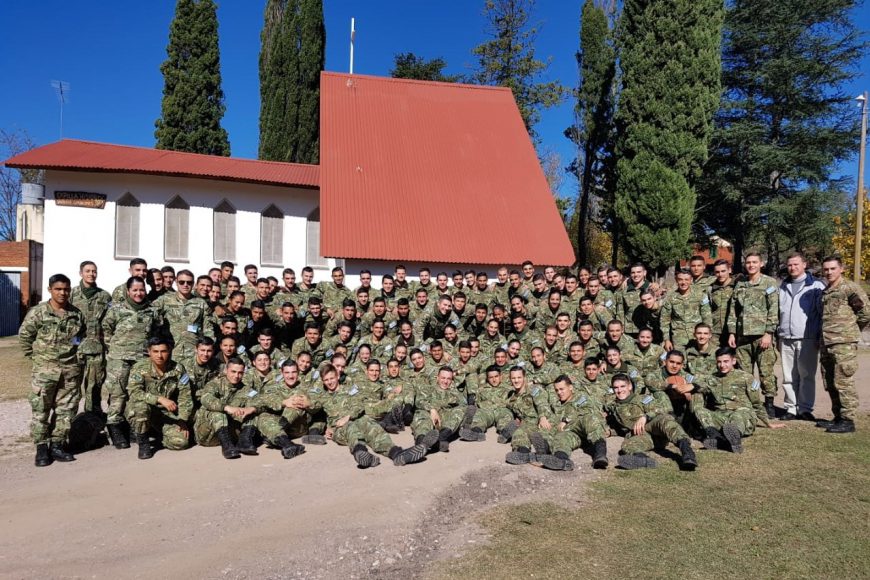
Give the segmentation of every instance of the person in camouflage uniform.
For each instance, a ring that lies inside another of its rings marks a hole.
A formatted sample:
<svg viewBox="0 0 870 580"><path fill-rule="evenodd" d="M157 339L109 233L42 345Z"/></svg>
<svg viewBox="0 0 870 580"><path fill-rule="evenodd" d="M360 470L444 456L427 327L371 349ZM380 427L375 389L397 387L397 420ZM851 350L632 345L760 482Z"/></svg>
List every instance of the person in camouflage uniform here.
<svg viewBox="0 0 870 580"><path fill-rule="evenodd" d="M641 296L649 287L649 283L646 279L646 267L639 263L635 263L631 266L628 279L624 287L615 292L615 315L617 319L623 322L625 333L635 338L639 330L635 322L636 312L641 306Z"/></svg>
<svg viewBox="0 0 870 580"><path fill-rule="evenodd" d="M530 385L526 379L525 369L521 367L514 367L509 370L509 378L512 388L506 406L512 413L518 426L510 438L511 450L506 456L506 462L513 464L529 463L532 458L531 454L532 436L540 430L547 431L553 430L555 423L552 407L555 396L553 389L537 385Z"/></svg>
<svg viewBox="0 0 870 580"><path fill-rule="evenodd" d="M205 385L221 373L220 362L215 356L215 348L214 341L208 337L203 337L197 341L194 355L187 359L179 361L187 372L190 380L189 384L194 406L193 411L197 411L200 405L199 400L201 392Z"/></svg>
<svg viewBox="0 0 870 580"><path fill-rule="evenodd" d="M452 312L452 301L450 297L446 295L439 297L434 309L428 309L424 311L414 320L413 327L414 337L418 344L428 340L442 339L444 335L444 328L449 324L459 328L461 320Z"/></svg>
<svg viewBox="0 0 870 580"><path fill-rule="evenodd" d="M723 336L723 331L728 310L728 305L732 296L735 282L731 275L731 264L725 260L719 259L714 264L715 281L709 285L709 292L712 322L711 327L713 335L712 344L717 348L727 341L727 336Z"/></svg>
<svg viewBox="0 0 870 580"><path fill-rule="evenodd" d="M352 290L344 284L345 275L342 267L334 267L331 272L332 282L327 282L318 284L323 302L329 316L337 315L345 300L348 300L355 303L355 297Z"/></svg>
<svg viewBox="0 0 870 580"><path fill-rule="evenodd" d="M705 380L685 371L685 355L681 351L673 350L668 352L661 369L646 376L645 383L649 392L666 394L670 401L673 415L683 427L694 433L696 429L691 412L694 400L692 394L698 391L697 383Z"/></svg>
<svg viewBox="0 0 870 580"><path fill-rule="evenodd" d="M713 284L716 279L715 277L706 274L706 260L701 255L693 255L689 261L689 271L691 275L693 285L705 293L709 293L710 286Z"/></svg>
<svg viewBox="0 0 870 580"><path fill-rule="evenodd" d="M153 433L157 433L164 448L172 450L183 450L189 446L189 423L193 413L193 399L190 387L190 378L183 366L171 359L169 341L162 337L154 337L148 341L148 359L139 361L131 368L128 386L131 430L138 445L138 459L151 459L155 453L149 438Z"/></svg>
<svg viewBox="0 0 870 580"><path fill-rule="evenodd" d="M54 460L65 462L74 460L73 456L65 450L71 422L76 413L80 397L79 385L82 369L78 356L78 348L86 336L87 329L83 313L70 303L71 285L69 278L62 274L55 274L49 278L48 290L50 295L49 300L29 310L19 330L19 342L25 357L32 361L31 390L29 397L32 412L30 432L36 448L35 466L40 467L47 466Z"/></svg>
<svg viewBox="0 0 870 580"><path fill-rule="evenodd" d="M742 438L753 434L758 423L771 427L763 402L763 398L760 392L760 382L747 372L734 368L736 358L734 350L729 347L721 347L715 353L717 372L712 375L712 379L698 384L698 390L701 400L693 404L693 414L704 431L704 447L708 449L722 449L724 442L733 453L742 453Z"/></svg>
<svg viewBox="0 0 870 580"><path fill-rule="evenodd" d="M611 347L617 347L620 351L622 360L628 364L634 365L635 361L639 360L639 355L636 344L630 337L624 334L622 323L618 320L612 320L608 325L607 332L600 341L600 351L606 353L607 349Z"/></svg>
<svg viewBox="0 0 870 580"><path fill-rule="evenodd" d="M133 365L144 357L148 340L157 334L159 324L156 312L146 300L145 282L142 278L130 277L126 283L127 293L125 298L119 301L114 301L105 316L102 324L104 339L108 349L105 387L108 395L107 420L107 430L114 446L119 449L129 448L129 444L123 430L123 426L128 395L127 387L130 371Z"/></svg>
<svg viewBox="0 0 870 580"><path fill-rule="evenodd" d="M233 358L228 361L224 374L215 378L206 385L202 392L200 409L195 414L194 432L197 443L202 446L221 446L223 457L227 459L238 459L241 455L233 440L231 431L257 413L257 408L250 404L249 390L244 386L245 364L240 358Z"/></svg>
<svg viewBox="0 0 870 580"><path fill-rule="evenodd" d="M710 326L700 322L695 328L694 333L694 339L687 345L686 352L686 367L689 372L697 376L710 376L716 372L716 348L712 341L712 330Z"/></svg>
<svg viewBox="0 0 870 580"><path fill-rule="evenodd" d="M737 362L741 369L751 373L757 365L765 401L765 407L770 418L775 416L773 401L777 391L777 381L774 370L778 355L773 343L779 320L779 285L777 281L761 272L762 264L760 255L754 252L746 255L744 266L747 275L735 284L726 319L725 331L728 335L728 345L737 350Z"/></svg>
<svg viewBox="0 0 870 580"><path fill-rule="evenodd" d="M464 441L485 441L487 428L495 427L499 435L498 440L501 444L509 441L518 426L513 415L506 407L507 400L512 391L502 384L502 373L498 367L492 365L485 370L486 381L478 390L475 403L477 410L469 426L460 428L459 437Z"/></svg>
<svg viewBox="0 0 870 580"><path fill-rule="evenodd" d="M709 299L707 292L701 288L693 286L691 273L685 270L679 270L676 275L677 290L667 295L662 306L660 320L661 329L665 339L664 350L685 350L686 346L691 339L695 326L700 323L710 325L712 321Z"/></svg>
<svg viewBox="0 0 870 580"><path fill-rule="evenodd" d="M639 393L646 391L645 377L637 367L632 364L625 361L618 346L611 346L606 349L605 353L604 362L606 363L602 372L607 383L617 374L625 374L633 381L636 391Z"/></svg>
<svg viewBox="0 0 870 580"><path fill-rule="evenodd" d="M844 278L842 264L838 257L824 258L822 267L827 286L822 295L822 343L820 357L824 386L831 398L834 420L817 422L830 433L848 433L856 431L854 422L858 407L858 396L853 379L858 367L857 346L861 332L870 322L870 305L866 294L861 286Z"/></svg>
<svg viewBox="0 0 870 580"><path fill-rule="evenodd" d="M644 376L659 369L664 361L667 353L662 346L653 342L653 332L649 329L643 329L638 333L637 346L639 357L637 361L640 373Z"/></svg>
<svg viewBox="0 0 870 580"><path fill-rule="evenodd" d="M428 443L431 448L437 441L439 450L445 452L449 451L449 442L461 427L469 426L477 407L467 405L466 397L455 388L453 370L447 366L439 368L433 384L430 382L416 385L415 413L411 425L412 432L418 445ZM437 432L437 438L431 441L433 431ZM411 355L413 361L419 350Z"/></svg>
<svg viewBox="0 0 870 580"><path fill-rule="evenodd" d="M132 258L129 263L129 270L130 277L138 277L145 281L148 271L147 262L141 258ZM126 283L120 284L111 292L112 303L122 302L125 298L127 294L127 288Z"/></svg>
<svg viewBox="0 0 870 580"><path fill-rule="evenodd" d="M632 382L627 375L619 374L611 378L611 386L614 392L614 398L605 403L604 409L614 426L625 437L620 452L618 467L625 469L632 469L656 467L656 462L646 454L659 445L669 442L677 445L681 453L681 469L691 471L697 468L697 460L688 436L673 416L671 406L666 395L661 392L646 394L639 394L634 391Z"/></svg>
<svg viewBox="0 0 870 580"><path fill-rule="evenodd" d="M315 420L315 415L311 410L312 405L308 394L300 388L298 366L295 362L287 361L280 367L281 374L276 376L275 380L264 386L259 394L262 411L255 416L254 424L269 444L280 449L284 459L291 459L305 452L305 446L291 442L291 438L306 436Z"/></svg>
<svg viewBox="0 0 870 580"><path fill-rule="evenodd" d="M70 303L82 312L87 328L87 332L78 349L79 358L83 365L81 389L85 410L102 415L101 399L102 387L106 373L105 346L103 342L102 321L111 303L111 295L96 285L97 275L97 267L92 261L83 261L80 266L81 283L71 291Z"/></svg>
<svg viewBox="0 0 870 580"><path fill-rule="evenodd" d="M193 356L198 338L203 336L214 337L213 327L209 323L209 311L207 302L193 293L194 274L190 271L185 269L178 272L176 280L178 291L164 294L154 302L154 309L164 325L164 333L171 335L174 345L172 355L174 360L183 360Z"/></svg>

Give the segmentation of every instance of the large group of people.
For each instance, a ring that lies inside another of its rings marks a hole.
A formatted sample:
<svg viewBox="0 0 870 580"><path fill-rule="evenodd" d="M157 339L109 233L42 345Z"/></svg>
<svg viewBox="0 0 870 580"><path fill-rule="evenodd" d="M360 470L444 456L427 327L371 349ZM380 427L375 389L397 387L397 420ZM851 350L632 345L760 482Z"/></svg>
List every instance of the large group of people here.
<svg viewBox="0 0 870 580"><path fill-rule="evenodd" d="M74 460L70 438L78 423L106 433L111 445L121 450L136 442L139 459L151 459L157 449L182 450L194 445L220 447L223 458L234 459L270 448L288 460L329 441L348 447L358 468L375 467L383 456L399 466L420 462L430 452L448 452L453 441L484 442L489 431L506 447L506 463L572 471L574 450L589 452L594 469L608 467L607 437L623 436L617 466L628 470L656 466L650 451L672 444L678 448L680 469L693 470L698 466L693 439L707 449L741 453L744 440L759 426L780 427L790 420L814 421L832 434L855 431L857 344L870 315L866 292L845 277L838 257L823 259L821 280L810 273L800 253L787 258L788 275L782 282L764 274L761 255L749 253L736 276L727 261L716 261L709 276L704 258L696 256L675 273L673 289L649 281L645 266L633 263L625 272L613 267L538 270L530 261L516 269L498 268L493 283L486 271L420 272L410 281L403 265L380 277L379 289L370 271L359 272L360 287L348 288L342 267L332 268L330 281L316 281L313 268L283 270L282 280L260 276L256 265L245 265L241 279L231 261L198 276L188 269L149 269L144 259L130 260L129 278L110 293L97 286L97 264L83 261L77 286L61 273L49 277L49 300L31 308L20 327L20 346L32 361L31 430L37 467ZM816 371L820 362L834 417L824 421L813 416ZM774 367L781 357L785 406L780 416L773 404L778 388ZM410 427L414 444L402 449L390 436Z"/></svg>

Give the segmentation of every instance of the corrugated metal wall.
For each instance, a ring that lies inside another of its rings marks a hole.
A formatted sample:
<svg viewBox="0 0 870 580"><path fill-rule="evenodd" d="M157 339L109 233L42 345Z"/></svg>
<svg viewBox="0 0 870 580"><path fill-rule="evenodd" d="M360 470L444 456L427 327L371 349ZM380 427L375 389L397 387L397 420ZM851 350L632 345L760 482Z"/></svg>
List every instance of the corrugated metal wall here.
<svg viewBox="0 0 870 580"><path fill-rule="evenodd" d="M18 330L21 312L21 272L0 272L0 336L8 336L16 334Z"/></svg>

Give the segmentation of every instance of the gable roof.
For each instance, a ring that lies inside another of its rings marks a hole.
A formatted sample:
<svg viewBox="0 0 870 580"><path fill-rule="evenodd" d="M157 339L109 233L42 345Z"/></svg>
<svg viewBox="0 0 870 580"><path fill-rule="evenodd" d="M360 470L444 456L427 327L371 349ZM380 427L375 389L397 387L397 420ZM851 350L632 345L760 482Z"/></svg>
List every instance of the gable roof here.
<svg viewBox="0 0 870 580"><path fill-rule="evenodd" d="M319 166L255 160L225 157L69 139L33 149L6 160L4 165L21 169L48 169L72 171L119 173L132 173L210 179L295 187L317 188L319 184Z"/></svg>
<svg viewBox="0 0 870 580"><path fill-rule="evenodd" d="M510 90L505 88L374 77L323 72L321 76L321 250L324 256L447 263L518 264L527 259L539 264L570 265L576 259L552 195Z"/></svg>

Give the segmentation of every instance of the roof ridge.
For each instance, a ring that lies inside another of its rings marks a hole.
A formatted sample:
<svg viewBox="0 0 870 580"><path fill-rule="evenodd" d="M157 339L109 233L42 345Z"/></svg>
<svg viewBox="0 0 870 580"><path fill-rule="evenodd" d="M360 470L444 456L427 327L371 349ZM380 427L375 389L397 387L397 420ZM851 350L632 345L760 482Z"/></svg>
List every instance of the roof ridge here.
<svg viewBox="0 0 870 580"><path fill-rule="evenodd" d="M441 81L431 81L416 79L385 77L374 75L355 74L326 71L321 71L321 75L339 78L359 78L371 80L395 83L412 84L421 84L429 86L433 85L438 86L456 88L465 88L479 90L512 91L509 87L490 85L483 85L464 83Z"/></svg>

